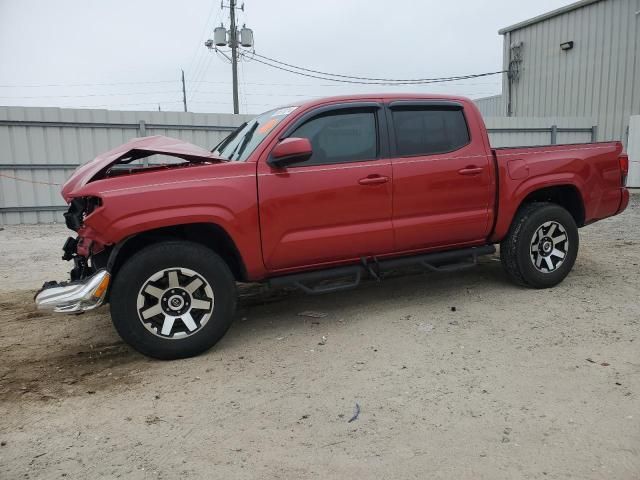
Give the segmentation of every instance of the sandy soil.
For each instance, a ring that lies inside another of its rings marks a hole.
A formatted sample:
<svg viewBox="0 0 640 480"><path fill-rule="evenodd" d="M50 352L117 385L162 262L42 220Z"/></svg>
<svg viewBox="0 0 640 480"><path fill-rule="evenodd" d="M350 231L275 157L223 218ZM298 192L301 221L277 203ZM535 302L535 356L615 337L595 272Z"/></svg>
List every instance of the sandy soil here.
<svg viewBox="0 0 640 480"><path fill-rule="evenodd" d="M224 339L206 355L184 361L158 362L142 357L121 342L110 323L108 308L80 316L51 316L34 311L32 293L45 279L62 278L68 266L58 258L66 233L62 226L5 227L0 238L0 479L29 478L241 478L306 478L640 479L640 196L636 195L627 213L581 230L581 252L573 273L557 288L540 292L510 285L494 257L466 274L415 274L364 285L357 290L318 297L286 292L267 292L257 287L245 288L235 324ZM325 313L321 318L298 315L306 310ZM360 415L349 423L358 404Z"/></svg>

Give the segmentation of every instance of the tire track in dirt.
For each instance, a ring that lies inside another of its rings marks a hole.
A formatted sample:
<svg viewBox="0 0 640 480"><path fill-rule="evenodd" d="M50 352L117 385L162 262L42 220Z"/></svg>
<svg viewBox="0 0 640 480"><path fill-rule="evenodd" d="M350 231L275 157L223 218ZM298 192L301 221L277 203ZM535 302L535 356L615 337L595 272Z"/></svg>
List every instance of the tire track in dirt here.
<svg viewBox="0 0 640 480"><path fill-rule="evenodd" d="M0 293L0 354L3 360L0 369L0 403L32 400L49 401L71 396L91 394L104 389L122 388L138 381L137 369L149 361L135 352L117 338L108 320L108 309L103 309L79 316L61 316L35 310L32 291Z"/></svg>

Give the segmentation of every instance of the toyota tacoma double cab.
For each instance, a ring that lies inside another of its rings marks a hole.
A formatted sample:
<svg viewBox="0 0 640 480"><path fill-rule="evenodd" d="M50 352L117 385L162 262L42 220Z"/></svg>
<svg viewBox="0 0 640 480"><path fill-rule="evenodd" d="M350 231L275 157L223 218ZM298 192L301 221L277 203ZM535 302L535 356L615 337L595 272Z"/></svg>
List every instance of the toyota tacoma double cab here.
<svg viewBox="0 0 640 480"><path fill-rule="evenodd" d="M572 269L578 253L579 228L623 211L630 200L625 184L629 161L618 142L492 149L482 118L473 101L463 97L400 94L331 97L267 111L239 127L211 151L163 135L135 139L77 168L61 190L69 206L65 224L78 234L65 242L63 259L74 261L69 282L47 282L35 297L38 308L70 313L87 311L109 302L114 326L125 341L145 355L163 359L189 357L207 350L223 337L234 317L237 282L267 282L272 286L292 285L312 294L354 287L365 277L381 279L386 271L414 264L433 271L450 271L474 265L479 256L494 253L498 243L505 274L518 285L543 289L560 283ZM152 155L176 157L174 163L139 162Z"/></svg>

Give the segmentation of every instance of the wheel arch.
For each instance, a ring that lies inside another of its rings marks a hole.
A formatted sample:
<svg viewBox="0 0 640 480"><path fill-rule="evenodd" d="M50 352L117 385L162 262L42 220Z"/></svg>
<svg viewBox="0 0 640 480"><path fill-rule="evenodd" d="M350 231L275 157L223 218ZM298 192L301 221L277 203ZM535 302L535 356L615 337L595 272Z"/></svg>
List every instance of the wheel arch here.
<svg viewBox="0 0 640 480"><path fill-rule="evenodd" d="M509 232L518 213L527 205L537 202L548 202L556 204L566 209L572 216L578 227L585 226L587 215L584 198L580 184L576 184L569 181L564 181L551 184L524 185L512 192L506 194L507 198L501 198L495 228L490 238L491 242L501 242Z"/></svg>
<svg viewBox="0 0 640 480"><path fill-rule="evenodd" d="M109 253L107 267L114 277L125 262L139 251L148 246L160 242L176 240L192 241L210 249L219 255L228 265L236 281L247 281L248 276L245 264L239 250L232 238L224 228L214 223L186 223L166 227L162 227L137 233L126 238L114 246Z"/></svg>
<svg viewBox="0 0 640 480"><path fill-rule="evenodd" d="M548 202L556 204L566 209L572 216L578 227L584 226L585 222L585 207L584 200L580 192L576 186L572 184L562 184L541 188L528 193L524 199L520 203L516 211L519 211L525 205L536 202Z"/></svg>

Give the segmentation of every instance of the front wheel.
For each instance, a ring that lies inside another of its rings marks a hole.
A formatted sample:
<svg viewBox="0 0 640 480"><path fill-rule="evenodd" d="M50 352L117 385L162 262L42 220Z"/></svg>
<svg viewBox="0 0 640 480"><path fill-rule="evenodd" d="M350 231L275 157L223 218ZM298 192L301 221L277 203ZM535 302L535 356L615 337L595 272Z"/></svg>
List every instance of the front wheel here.
<svg viewBox="0 0 640 480"><path fill-rule="evenodd" d="M236 303L235 281L226 263L214 252L199 244L183 241L169 241L147 247L130 258L117 273L110 296L112 320L117 331L126 342L143 354L160 359L174 359L194 356L210 348L224 335L232 322Z"/></svg>
<svg viewBox="0 0 640 480"><path fill-rule="evenodd" d="M519 210L506 237L500 245L501 262L507 274L514 283L535 288L549 288L561 282L571 270L576 260L579 244L578 230L574 219L567 210L555 204L544 202L537 202L526 205Z"/></svg>

